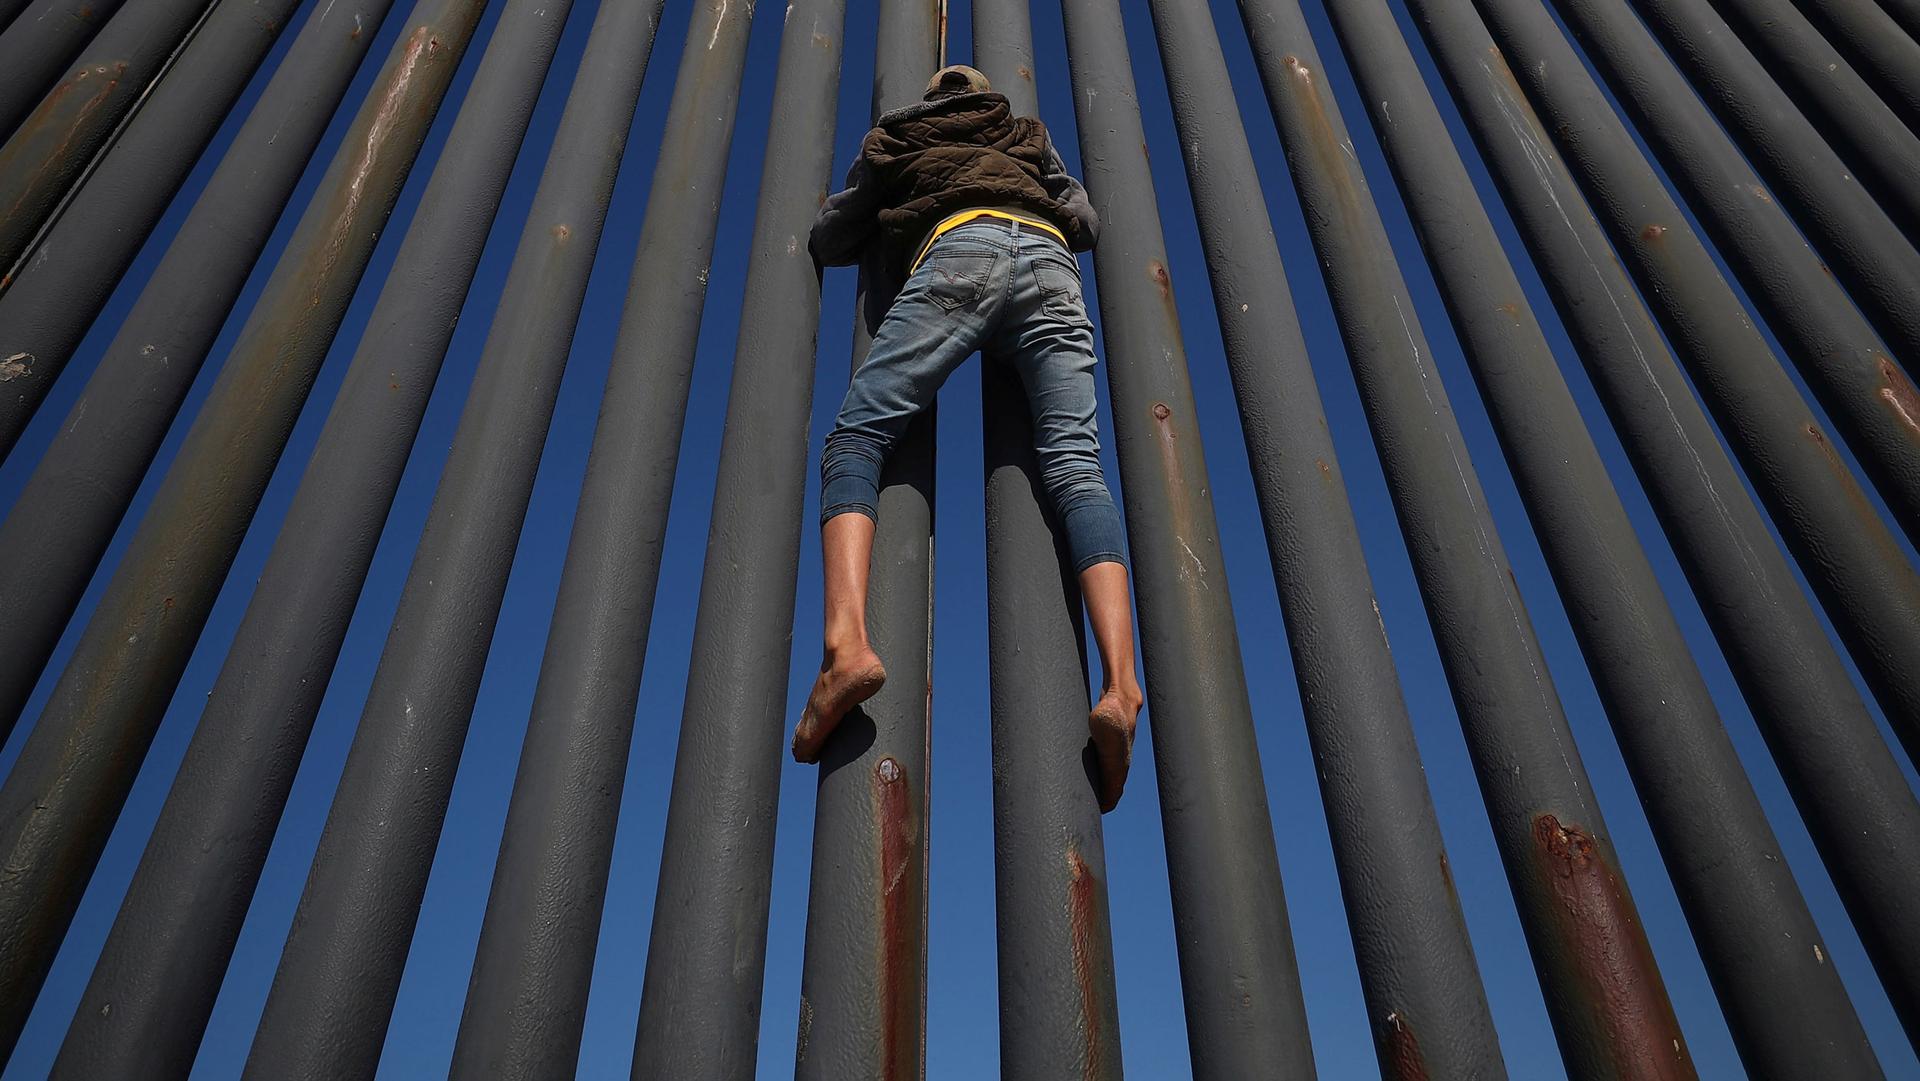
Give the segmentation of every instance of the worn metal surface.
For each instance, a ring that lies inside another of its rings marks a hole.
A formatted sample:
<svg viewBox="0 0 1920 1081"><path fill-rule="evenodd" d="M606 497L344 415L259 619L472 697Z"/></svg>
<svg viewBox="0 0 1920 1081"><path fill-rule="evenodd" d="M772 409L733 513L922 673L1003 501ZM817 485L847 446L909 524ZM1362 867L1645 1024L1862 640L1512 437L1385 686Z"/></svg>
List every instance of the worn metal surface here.
<svg viewBox="0 0 1920 1081"><path fill-rule="evenodd" d="M1879 0L1879 5L1886 14L1892 18L1899 27L1916 40L1920 40L1920 0Z"/></svg>
<svg viewBox="0 0 1920 1081"><path fill-rule="evenodd" d="M11 555L0 563L0 605L9 615L0 625L0 733L11 730L277 221L392 1L370 0L358 9L340 3L327 6L302 28L99 361L91 377L0 527L0 548ZM114 288L113 276L64 275L53 268L70 265L63 250L31 270L0 298L0 354L32 356L35 385L20 389L38 403ZM111 157L94 181L120 175Z"/></svg>
<svg viewBox="0 0 1920 1081"><path fill-rule="evenodd" d="M1650 21L1677 42L1683 33L1690 48L1706 50L1691 66L1712 75L1706 94L1770 188L1764 190L1720 138L1711 138L1718 127L1650 32L1622 0L1555 0L1558 11L1626 112L1663 162L1690 172L1674 179L1688 185L1688 198L1700 201L1717 186L1736 185L1740 197L1765 202L1778 198L1805 231L1808 240L1910 370L1920 361L1920 313L1910 300L1920 281L1920 255L1821 137L1713 12L1703 6L1684 8L1642 0ZM1656 224L1674 232L1677 224L1636 209L1639 231ZM1582 89L1587 79L1571 79L1568 93L1599 100ZM1539 76L1521 71L1532 94ZM1505 31L1491 23L1496 39L1504 42ZM1594 196L1604 218L1607 208L1604 197ZM1543 10L1528 14L1534 20L1551 17ZM1711 313L1718 305L1692 303Z"/></svg>
<svg viewBox="0 0 1920 1081"><path fill-rule="evenodd" d="M1920 13L1901 0L1794 0L1801 10L1818 26L1824 36L1846 55L1855 68L1911 128L1920 134L1920 39L1910 35L1920 34ZM1904 18L1896 19L1888 10L1896 4L1903 4Z"/></svg>
<svg viewBox="0 0 1920 1081"><path fill-rule="evenodd" d="M1098 802L1086 766L1089 700L1080 590L1059 526L1039 480L1028 399L1017 373L995 357L983 355L981 362L991 731L1001 1076L1115 1079L1123 1076L1111 933L1107 923L1106 864ZM974 62L1019 115L1039 115L1030 15L1026 0L975 0L972 16Z"/></svg>
<svg viewBox="0 0 1920 1081"><path fill-rule="evenodd" d="M0 0L0 27L8 26L19 16L25 12L32 0Z"/></svg>
<svg viewBox="0 0 1920 1081"><path fill-rule="evenodd" d="M1790 0L1715 0L1714 5L1795 104L1911 239L1920 235L1920 187L1911 182L1920 172L1920 140ZM1716 34L1723 32L1702 19L1706 12L1691 5L1661 4L1671 12L1658 17L1654 25L1683 18ZM1692 62L1695 51L1729 49L1727 44L1709 40L1671 54L1684 63ZM1717 90L1717 98L1728 107L1753 107L1735 94Z"/></svg>
<svg viewBox="0 0 1920 1081"><path fill-rule="evenodd" d="M868 638L887 666L888 680L879 693L850 713L823 746L816 797L812 863L795 1074L797 1081L835 1081L843 1077L919 1078L924 1074L926 963L927 820L929 781L934 417L931 409L914 422L884 467L868 594ZM872 116L919 100L928 77L942 65L945 0L884 0L879 4ZM852 367L863 363L873 328L864 274L857 293Z"/></svg>
<svg viewBox="0 0 1920 1081"><path fill-rule="evenodd" d="M1066 0L1062 3L1085 181L1104 226L1094 260L1129 535L1191 1058L1196 1079L1311 1078L1314 1068L1240 651L1211 501L1204 457L1118 0Z"/></svg>
<svg viewBox="0 0 1920 1081"><path fill-rule="evenodd" d="M1893 316L1878 320L1893 349L1882 342L1746 161L1764 162L1780 156L1779 148L1820 138L1722 21L1704 6L1659 0L1639 0L1639 8L1727 123L1724 130L1670 66L1649 63L1635 72L1658 91L1634 95L1642 109L1642 131L1792 358L1910 537L1920 537L1920 413L1902 402L1915 392L1891 356L1920 358L1911 296L1920 285L1920 261L1908 261L1912 279L1891 261L1875 269L1892 278L1891 290L1854 291L1870 313L1893 305ZM1909 236L1920 236L1920 141L1882 107L1879 119L1866 106L1878 102L1863 91L1868 100L1835 103L1839 117L1823 122L1821 133L1831 139L1851 131L1884 166L1885 180L1907 200L1905 211L1895 213ZM1634 170L1633 142L1616 122L1599 126L1597 151L1574 145L1569 155L1596 160L1585 172L1605 174L1632 211L1628 219L1612 218L1619 244L1640 245L1650 216L1669 223L1684 220L1649 169ZM1732 0L1767 5L1753 20L1783 33L1797 13L1783 0ZM1840 160L1821 155L1831 183L1847 185ZM1843 73L1836 55L1831 68L1808 76L1826 85ZM1897 250L1912 253L1881 217L1875 224ZM1686 237L1661 234L1665 244L1685 245ZM1819 193L1801 192L1796 211ZM1696 255L1692 269L1711 265ZM1738 150L1725 132L1741 139ZM1784 55L1769 67L1783 68Z"/></svg>
<svg viewBox="0 0 1920 1081"><path fill-rule="evenodd" d="M484 6L476 0L448 0L398 44L309 206L115 573L0 794L0 857L13 872L0 881L0 932L19 949L19 961L0 972L0 1045L11 1046L87 881L338 325Z"/></svg>
<svg viewBox="0 0 1920 1081"><path fill-rule="evenodd" d="M108 145L126 113L143 96L194 27L218 0L148 0L123 9L97 36L31 110L11 133L0 147L0 268L11 269L46 219L100 150ZM9 448L39 400L23 393L0 393L0 450Z"/></svg>
<svg viewBox="0 0 1920 1081"><path fill-rule="evenodd" d="M1920 416L1882 392L1914 393L1890 356L1920 357L1919 319L1910 300L1920 282L1920 260L1779 87L1706 5L1658 0L1635 0L1642 14L1720 116L1706 108L1643 31L1615 27L1610 39L1633 49L1631 101L1643 134L1848 442L1910 536L1920 537ZM1573 102L1561 112L1582 114L1562 140L1624 251L1660 242L1681 262L1670 271L1692 288L1666 302L1702 311L1739 309L1730 291L1713 289L1712 260L1692 242L1678 207L1638 154L1631 138L1593 91L1580 103L1577 88L1561 88L1557 100ZM1877 282L1848 282L1870 315L1879 309L1890 351L1775 199L1775 192L1803 219L1809 206L1845 213L1844 201L1799 185L1766 188L1748 160L1779 181L1810 157L1818 159L1818 175L1852 201L1853 214L1884 240L1884 250L1869 257ZM1920 216L1920 143L1889 113L1876 125L1863 107L1844 111L1863 129L1859 138L1884 158L1890 181L1912 200L1914 214L1895 214L1915 237ZM1789 382L1778 376L1746 380L1749 396L1798 400ZM1758 336L1747 332L1745 344L1767 354ZM1795 14L1785 0L1747 0L1776 4Z"/></svg>
<svg viewBox="0 0 1920 1081"><path fill-rule="evenodd" d="M1820 936L1677 624L1508 259L1391 13L1382 0L1335 0L1327 6L1484 400L1622 750L1745 1065L1753 1077L1880 1076L1880 1068L1836 970L1806 946Z"/></svg>
<svg viewBox="0 0 1920 1081"><path fill-rule="evenodd" d="M85 46L118 10L124 0L39 0L0 33L0 70L8 73L0 83L0 136L9 135L63 74Z"/></svg>
<svg viewBox="0 0 1920 1081"><path fill-rule="evenodd" d="M681 739L684 746L697 728L730 744L710 752L735 764L727 773L748 809L724 816L738 829L730 848L741 855L741 877L757 892L758 921L765 926L785 705L786 667L767 660L785 654L792 622L819 290L804 240L830 169L844 6L841 0L800 0L787 11L723 446ZM635 684L626 691L626 717L570 712L572 701L553 693L578 678L559 649L581 647L577 631L563 638L557 625L531 720L456 1053L455 1076L540 1078L572 1073L587 1001L627 751ZM669 201L649 212L684 213ZM671 464L675 447L654 447ZM651 516L665 518L665 494ZM698 298L686 306L697 319ZM690 333L679 344L691 352Z"/></svg>
<svg viewBox="0 0 1920 1081"><path fill-rule="evenodd" d="M185 1076L190 1069L448 343L570 4L508 9L465 102L434 171L252 599L62 1050L56 1076ZM586 153L577 134L556 153L587 187L600 178L602 208L619 150L594 170L590 158L632 111L615 84ZM594 69L605 78L636 62L623 44L618 67ZM537 246L551 249L557 242L542 223Z"/></svg>
<svg viewBox="0 0 1920 1081"><path fill-rule="evenodd" d="M1579 61L1545 9L1519 0L1478 0L1478 7L1500 45L1521 62L1514 72L1548 125L1681 359L1773 519L1910 755L1920 759L1920 577L1868 502L1740 303L1665 190L1591 80L1579 75ZM1592 12L1593 20L1574 19L1619 44L1635 44L1636 69L1655 71L1658 47L1641 27ZM1879 384L1894 369L1874 367L1868 381ZM1593 7L1587 0L1560 0L1567 9ZM1670 66L1657 69L1678 80Z"/></svg>
<svg viewBox="0 0 1920 1081"><path fill-rule="evenodd" d="M46 232L14 267L0 271L0 351L34 355L42 387L48 386L104 303L300 4L297 0L240 0L217 5L180 55L177 66L191 77L161 80ZM309 29L296 39L282 65L295 63L294 50L316 51L318 43ZM376 26L387 5L380 3L374 11L343 13L371 20ZM321 10L306 20L310 29L328 21Z"/></svg>
<svg viewBox="0 0 1920 1081"><path fill-rule="evenodd" d="M1204 5L1157 1L1151 6L1208 267L1291 649L1381 1072L1394 1081L1428 1077L1504 1078L1506 1072L1457 894L1445 867L1444 846L1301 331L1213 20Z"/></svg>
<svg viewBox="0 0 1920 1081"><path fill-rule="evenodd" d="M325 1077L372 1074L418 913L526 507L551 398L543 395L534 408L503 407L501 397L526 391L491 380L473 395L414 560L249 1058L248 1077ZM686 269L706 266L752 11L720 0L695 10L640 244L631 296L644 296L661 320L639 328L638 339L678 360L680 347L690 356L705 281ZM632 478L674 458L678 425L660 423L672 440L654 454L626 460L597 438L554 625L550 656L599 669L601 661L632 670L633 682L622 688L617 673L595 685L607 693L596 702L563 688L556 696L596 727L631 724L643 640L590 641L576 629L583 567L594 595L646 628L652 581L639 550L622 550L609 564L581 558L582 545L595 537L593 516L622 510L621 499L645 488ZM643 439L658 428L632 424L631 393L649 391L633 374L636 305L630 301L603 407L602 435L615 428ZM625 742L617 737L597 766L620 771ZM647 523L614 517L638 547ZM540 419L530 430L494 422L503 411L510 420ZM609 471L627 488L618 499L606 490ZM660 525L650 537L656 570Z"/></svg>
<svg viewBox="0 0 1920 1081"><path fill-rule="evenodd" d="M1242 13L1354 373L1498 844L1567 1069L1574 1078L1692 1077L1694 1072L1641 926L1621 881L1614 904L1567 912L1555 882L1532 856L1533 824L1543 814L1558 816L1598 840L1596 855L1617 883L1598 805L1439 375L1302 13L1291 0L1241 0Z"/></svg>
<svg viewBox="0 0 1920 1081"><path fill-rule="evenodd" d="M1757 509L1742 494L1742 482L1625 272L1608 250L1606 238L1478 15L1467 5L1415 0L1409 5L1600 396L1846 905L1894 1002L1912 1032L1920 926L1906 916L1920 891L1920 866L1884 855L1920 829L1920 807Z"/></svg>

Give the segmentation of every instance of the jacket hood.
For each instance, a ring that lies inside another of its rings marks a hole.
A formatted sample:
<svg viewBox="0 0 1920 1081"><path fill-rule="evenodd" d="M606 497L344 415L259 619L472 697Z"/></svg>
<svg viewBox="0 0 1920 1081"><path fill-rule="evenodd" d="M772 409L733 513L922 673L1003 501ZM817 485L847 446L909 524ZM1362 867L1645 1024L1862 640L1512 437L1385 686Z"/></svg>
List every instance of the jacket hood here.
<svg viewBox="0 0 1920 1081"><path fill-rule="evenodd" d="M942 113L960 112L998 107L1010 110L1010 106L1004 96L996 92L986 91L951 95L930 101L917 102L885 112L879 118L876 126L884 128L899 122Z"/></svg>

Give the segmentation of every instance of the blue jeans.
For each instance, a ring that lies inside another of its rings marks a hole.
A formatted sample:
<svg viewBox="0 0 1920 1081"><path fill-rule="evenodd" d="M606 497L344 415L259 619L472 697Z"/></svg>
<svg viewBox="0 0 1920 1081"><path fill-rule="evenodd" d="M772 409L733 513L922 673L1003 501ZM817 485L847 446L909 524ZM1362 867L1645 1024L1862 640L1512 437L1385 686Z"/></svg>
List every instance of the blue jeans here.
<svg viewBox="0 0 1920 1081"><path fill-rule="evenodd" d="M822 458L822 521L850 511L877 518L878 485L883 463L915 415L932 404L946 378L977 349L1010 365L1022 380L1030 407L1041 480L1062 526L1076 573L1100 562L1124 562L1122 524L1099 463L1092 330L1084 304L1077 262L1058 241L1035 229L1005 219L984 218L942 234L886 313L864 363L854 375Z"/></svg>

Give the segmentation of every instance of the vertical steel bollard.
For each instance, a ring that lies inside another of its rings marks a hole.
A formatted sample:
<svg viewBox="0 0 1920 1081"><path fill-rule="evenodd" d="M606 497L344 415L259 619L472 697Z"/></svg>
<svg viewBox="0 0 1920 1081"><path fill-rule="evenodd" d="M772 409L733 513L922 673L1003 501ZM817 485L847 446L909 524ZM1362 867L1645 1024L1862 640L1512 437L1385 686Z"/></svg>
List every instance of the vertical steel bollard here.
<svg viewBox="0 0 1920 1081"><path fill-rule="evenodd" d="M99 150L112 139L123 117L149 90L199 22L215 5L209 0L152 0L121 10L15 128L10 122L0 127L11 132L0 146L0 206L8 209L0 221L0 267L11 268L46 219ZM45 381L36 380L0 395L0 449L9 448L41 399L30 390L45 387Z"/></svg>
<svg viewBox="0 0 1920 1081"><path fill-rule="evenodd" d="M0 972L0 1047L12 1046L220 587L383 225L485 5L477 0L449 0L398 45L337 155L188 436L0 793L0 852L12 873L0 882L0 928L21 959Z"/></svg>
<svg viewBox="0 0 1920 1081"><path fill-rule="evenodd" d="M1754 1076L1877 1078L1882 1072L1835 967L1808 947L1821 939L1720 717L1491 223L1387 5L1379 0L1333 0L1327 8L1349 60L1539 537L1743 1060Z"/></svg>
<svg viewBox="0 0 1920 1081"><path fill-rule="evenodd" d="M1207 475L1118 0L1062 0L1085 180L1104 227L1094 260L1138 603L1155 759L1193 1068L1199 1081L1314 1077L1314 1067L1237 636L1209 493Z"/></svg>
<svg viewBox="0 0 1920 1081"><path fill-rule="evenodd" d="M1477 7L1504 48L1529 62L1516 73L1535 105L1543 110L1626 261L1789 546L1910 754L1920 757L1920 577L1858 489L1858 485L1707 253L1644 159L1634 155L1624 130L1591 81L1580 76L1579 62L1544 7L1510 0L1478 0ZM1588 22L1574 10L1595 15L1584 0L1560 0L1573 23L1658 50L1638 25L1615 25L1618 20ZM1567 78L1543 79L1530 63L1537 60L1557 65ZM1636 80L1666 62L1655 55L1638 58Z"/></svg>
<svg viewBox="0 0 1920 1081"><path fill-rule="evenodd" d="M543 388L532 408L510 399L528 391L499 377L475 388L418 548L248 1061L246 1077L313 1077L370 1074L376 1064L449 799L539 455L554 390ZM706 2L694 12L657 169L548 655L602 662L617 668L599 684L603 701L563 700L598 726L630 726L643 644L620 640L570 648L577 633L581 567L576 558L595 530L639 488L632 480L646 469L669 481L683 412L685 377L679 383L679 406L649 432L673 441L638 459L626 458L604 436L615 427L634 434L634 394L668 403L672 385L655 387L632 376L652 374L645 350L657 346L673 364L690 359L752 13L748 6ZM640 551L619 551L608 565L587 561L588 587L644 630L652 577L637 567ZM635 314L659 312L663 325L635 325ZM648 593L636 598L620 587L645 584ZM621 518L616 529L639 533L634 520ZM625 489L617 498L607 490L609 476Z"/></svg>
<svg viewBox="0 0 1920 1081"><path fill-rule="evenodd" d="M877 695L852 711L826 742L820 760L796 1061L796 1081L832 1081L853 1076L919 1077L924 1067L930 715L934 418L931 410L915 421L883 469L868 596L868 633L873 647L885 660L890 678ZM880 0L872 116L919 100L926 81L941 64L945 0ZM864 275L856 303L853 368L864 361L871 334Z"/></svg>
<svg viewBox="0 0 1920 1081"><path fill-rule="evenodd" d="M1394 1081L1439 1077L1504 1078L1505 1068L1416 744L1301 331L1213 19L1203 4L1156 2L1151 6L1181 147L1199 226L1293 656L1381 1073Z"/></svg>
<svg viewBox="0 0 1920 1081"><path fill-rule="evenodd" d="M1105 858L1098 804L1085 767L1089 704L1080 587L1040 485L1028 403L1018 375L996 358L983 354L981 368L986 486L987 577L1001 1072L1004 1077L1116 1079L1123 1076ZM1038 116L1030 12L1026 0L974 0L973 21L974 63L1009 101L1015 115Z"/></svg>
<svg viewBox="0 0 1920 1081"><path fill-rule="evenodd" d="M722 757L750 762L751 777L732 771L728 779L753 804L745 819L723 816L752 836L729 846L738 856L761 927L766 917L787 670L768 659L785 654L792 617L820 288L804 239L830 171L844 0L799 0L787 11L715 500L681 740L702 722L745 729L732 738L761 745ZM628 725L574 723L544 677L529 728L455 1054L453 1077L477 1079L554 1077L573 1073L587 1001L627 753ZM561 657L549 655L549 668L564 673Z"/></svg>
<svg viewBox="0 0 1920 1081"><path fill-rule="evenodd" d="M9 615L0 625L0 738L11 731L237 297L392 2L372 0L360 11L338 3L314 15L301 30L99 362L91 378L0 527L0 549L12 554L0 567L0 605ZM25 273L0 299L0 354L36 356L37 377L49 385L112 292L119 272L85 280L53 271L67 264L65 246L47 256L48 286L38 273ZM113 165L96 174L96 182L116 173ZM86 263L86 251L74 250L75 260Z"/></svg>
<svg viewBox="0 0 1920 1081"><path fill-rule="evenodd" d="M1241 0L1242 14L1360 391L1508 877L1567 1069L1574 1078L1682 1079L1696 1075L1573 738L1422 331L1304 18L1293 0Z"/></svg>
<svg viewBox="0 0 1920 1081"><path fill-rule="evenodd" d="M447 328L444 311L433 342L416 344L404 381L391 376L394 344L414 341L406 313L373 323L316 448L109 938L66 1039L56 1072L64 1076L186 1076L199 1044L404 466ZM504 382L536 414L534 441L551 409L650 51L661 0L605 4L600 10L524 231L480 367L482 385ZM392 281L432 277L416 262L396 266ZM421 213L444 213L457 208L437 199ZM441 296L456 307L464 290L454 287Z"/></svg>
<svg viewBox="0 0 1920 1081"><path fill-rule="evenodd" d="M1920 831L1920 805L1768 530L1628 277L1608 252L1607 241L1497 47L1471 6L1413 0L1408 4L1520 231L1681 562L1868 951L1911 1036L1920 996L1920 926L1909 917L1920 890L1920 864L1886 859L1886 850Z"/></svg>

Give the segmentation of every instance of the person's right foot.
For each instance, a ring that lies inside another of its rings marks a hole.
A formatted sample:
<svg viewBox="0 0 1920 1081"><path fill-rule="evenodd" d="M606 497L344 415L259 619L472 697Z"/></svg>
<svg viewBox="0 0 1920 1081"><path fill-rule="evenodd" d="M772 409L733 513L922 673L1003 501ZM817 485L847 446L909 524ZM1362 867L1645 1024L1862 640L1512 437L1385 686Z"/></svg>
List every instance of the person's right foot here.
<svg viewBox="0 0 1920 1081"><path fill-rule="evenodd" d="M1103 814L1113 810L1121 797L1129 769L1138 713L1143 703L1143 696L1137 688L1113 688L1104 692L1089 714L1089 727L1098 766L1098 798L1100 810Z"/></svg>
<svg viewBox="0 0 1920 1081"><path fill-rule="evenodd" d="M794 733L792 743L792 756L801 763L816 763L828 737L850 710L873 696L885 682L886 672L880 659L871 648L863 647L842 657L837 655L823 665Z"/></svg>

